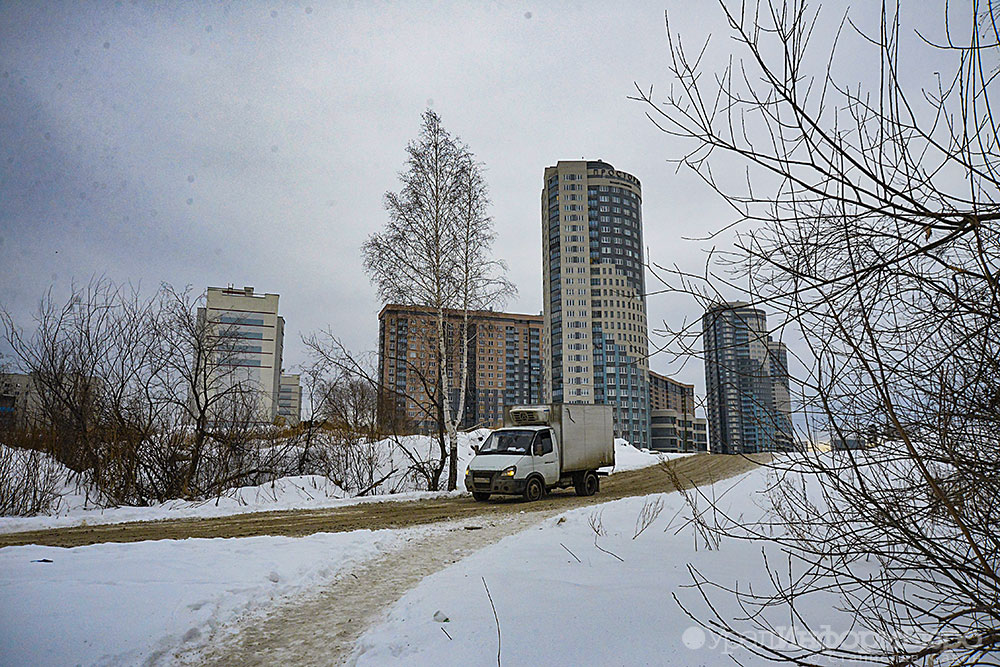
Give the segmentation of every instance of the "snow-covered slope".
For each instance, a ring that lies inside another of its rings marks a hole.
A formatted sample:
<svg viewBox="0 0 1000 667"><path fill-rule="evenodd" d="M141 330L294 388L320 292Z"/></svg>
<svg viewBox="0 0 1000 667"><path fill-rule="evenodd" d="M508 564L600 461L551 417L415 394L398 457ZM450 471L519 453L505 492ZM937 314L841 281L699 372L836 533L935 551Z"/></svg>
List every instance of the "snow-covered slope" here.
<svg viewBox="0 0 1000 667"><path fill-rule="evenodd" d="M385 623L364 635L356 657L361 664L490 664L495 658L495 626L482 578L486 579L502 624L504 664L730 664L707 648L714 642L687 620L670 597L688 583L687 563L692 562L716 575L755 582L762 576L757 545L724 542L720 551L694 550L695 532L684 520L689 511L678 494L621 500L571 512L496 544L424 580L392 608ZM408 530L319 534L303 538L267 537L107 544L67 549L33 546L0 548L0 664L126 664L168 662L176 649L198 649L217 630L243 616L264 613L275 604L318 589L362 560L393 550L422 531L446 531L446 523ZM764 511L756 507L767 477L757 471L737 481L722 481L704 493L722 496L739 512L758 517ZM656 521L633 540L637 519L645 503L659 499L665 504ZM606 534L599 545L623 558L624 563L594 547L591 516L599 516ZM448 617L449 640L432 618L439 609ZM657 456L630 451L638 462ZM703 648L692 654L685 643Z"/></svg>
<svg viewBox="0 0 1000 667"><path fill-rule="evenodd" d="M218 498L198 502L174 500L154 506L101 508L95 506L84 489L66 480L63 485L62 497L51 514L31 517L0 517L0 533L82 525L92 525L166 519L214 517L261 511L328 508L369 502L400 501L444 496L445 492L415 491L413 483L392 485L409 490L399 493L353 497L324 476L309 475L282 478L262 485L235 489ZM654 465L664 458L678 456L641 451L619 438L616 442L616 472ZM484 440L488 430L460 434L458 494L464 492L464 470L474 454L471 446ZM405 469L404 454L394 450L392 441L385 440L378 444L386 450L385 465L386 472L395 468ZM426 436L407 436L402 443L411 449L436 447L436 441ZM69 470L58 466L68 476Z"/></svg>
<svg viewBox="0 0 1000 667"><path fill-rule="evenodd" d="M34 546L0 548L0 665L168 664L174 649L200 647L212 631L240 617L264 612L275 601L320 588L342 571L367 558L371 558L430 528L319 534L301 538L273 537L168 540L123 544L104 544L68 549Z"/></svg>
<svg viewBox="0 0 1000 667"><path fill-rule="evenodd" d="M759 660L705 632L680 609L673 596L704 618L710 615L698 591L691 588L690 563L710 579L725 584L767 588L767 577L761 564L761 542L726 540L711 551L689 521L692 511L679 493L622 500L570 512L543 525L505 539L424 580L390 609L383 624L368 631L360 640L353 659L360 665L496 664L497 658L497 629L486 586L495 605L501 628L502 664L703 665L733 665L730 655L744 659L742 664L756 664ZM756 520L765 515L763 493L768 484L767 472L759 469L736 479L721 482L703 491L731 512L732 519ZM832 628L849 628L851 620L812 600L797 610ZM655 521L637 536L637 520L645 505L659 500L664 504ZM728 619L742 615L731 596L721 595L719 611ZM596 543L610 554L595 547L594 521L604 530ZM438 611L450 620L443 624L433 618ZM788 622L776 609L775 625ZM781 556L768 545L772 558Z"/></svg>

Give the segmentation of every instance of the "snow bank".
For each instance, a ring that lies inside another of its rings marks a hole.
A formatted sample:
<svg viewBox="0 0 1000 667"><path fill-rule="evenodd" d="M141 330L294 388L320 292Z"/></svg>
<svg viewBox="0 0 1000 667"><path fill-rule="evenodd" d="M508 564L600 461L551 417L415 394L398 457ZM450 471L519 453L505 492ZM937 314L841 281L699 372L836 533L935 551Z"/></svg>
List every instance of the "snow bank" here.
<svg viewBox="0 0 1000 667"><path fill-rule="evenodd" d="M203 501L172 500L158 505L142 507L125 506L113 508L96 508L85 500L84 494L76 492L64 498L57 513L30 517L0 517L0 533L89 525L99 525L141 521L190 518L207 518L265 511L332 508L374 502L395 502L447 496L447 492L411 492L379 496L350 497L329 480L321 476L296 476L283 478L258 486L236 489L219 498Z"/></svg>
<svg viewBox="0 0 1000 667"><path fill-rule="evenodd" d="M111 508L95 507L92 497L85 488L70 480L70 471L59 465L63 472L61 497L49 514L30 517L0 517L0 533L85 525L95 525L167 519L219 517L251 512L342 507L361 503L414 500L447 496L447 492L416 491L412 480L390 479L385 487L408 489L399 493L354 497L325 477L314 475L287 477L257 486L234 489L218 498L202 501L173 500L158 505L143 507L126 506ZM638 449L619 438L616 442L616 466L607 472L630 470L657 464L660 460L684 455L658 453ZM483 442L490 431L482 430L459 434L458 490L452 494L464 493L464 472L474 453L472 446ZM377 444L385 449L384 475L394 468L406 469L405 453L398 450L390 440L384 440ZM436 440L428 436L407 436L400 439L401 444L413 450L424 450L438 447ZM446 481L447 469L442 481Z"/></svg>
<svg viewBox="0 0 1000 667"><path fill-rule="evenodd" d="M395 489L399 492L354 497L324 476L314 475L285 477L261 485L232 489L218 498L200 501L172 500L157 505L104 508L95 503L93 492L79 483L71 471L53 461L59 472L59 498L45 514L27 517L0 517L0 533L84 525L92 525L168 519L218 517L250 512L337 507L369 502L400 501L439 497L448 493L418 491L418 481L405 476L409 461L399 445L424 455L438 447L436 440L428 436L403 436L396 441L389 439L376 443L382 463L374 476L378 479L397 469L380 488ZM483 430L459 434L459 491L464 493L464 470L474 454L471 446L484 440L489 431ZM446 469L441 482L447 482Z"/></svg>
<svg viewBox="0 0 1000 667"><path fill-rule="evenodd" d="M615 465L613 471L618 472L638 469L658 464L659 462L692 455L693 454L685 454L658 452L650 450L641 450L631 445L628 441L618 438L615 442Z"/></svg>
<svg viewBox="0 0 1000 667"><path fill-rule="evenodd" d="M0 665L169 664L175 648L194 650L208 641L213 631L242 616L260 613L276 600L314 590L332 580L340 572L396 546L410 537L434 529L426 528L323 534L300 538L276 537L170 540L122 544L104 544L67 549L37 546L0 548Z"/></svg>
<svg viewBox="0 0 1000 667"><path fill-rule="evenodd" d="M767 579L761 563L761 543L725 539L717 550L709 550L687 519L692 512L679 493L622 500L570 512L539 527L505 539L424 580L390 609L384 622L362 636L352 659L359 665L492 664L497 660L497 631L484 580L494 601L502 632L503 664L633 664L726 666L734 664L731 657L742 659L744 665L758 662L740 648L720 642L691 621L673 599L673 594L704 619L709 613L697 590L692 588L688 564L693 562L706 577L724 584L767 588ZM735 479L720 482L703 491L730 510L735 520L756 520L765 515L767 471L759 469ZM851 619L837 616L831 605L818 606L812 598L796 609L833 627L850 627ZM650 527L636 537L638 518L646 502L662 501L664 507ZM731 597L722 595L719 610L724 617L733 618L742 614ZM591 519L597 516L605 532L597 544L625 561L596 549ZM450 619L446 624L433 620L438 610ZM787 622L787 613L772 619L777 626ZM767 544L771 556L781 556Z"/></svg>

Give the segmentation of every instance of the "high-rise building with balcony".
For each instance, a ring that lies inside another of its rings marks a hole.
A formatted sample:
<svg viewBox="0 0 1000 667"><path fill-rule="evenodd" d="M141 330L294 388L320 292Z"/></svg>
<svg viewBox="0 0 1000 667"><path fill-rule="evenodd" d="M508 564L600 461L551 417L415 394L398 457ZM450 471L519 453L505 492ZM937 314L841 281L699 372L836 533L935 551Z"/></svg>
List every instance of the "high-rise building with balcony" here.
<svg viewBox="0 0 1000 667"><path fill-rule="evenodd" d="M649 447L649 404L648 347L642 241L641 190L639 179L602 161L562 161L545 169L541 201L543 253L544 376L546 401L561 403L613 404L615 417L615 434L640 447Z"/></svg>
<svg viewBox="0 0 1000 667"><path fill-rule="evenodd" d="M504 406L538 403L542 401L541 316L489 311L470 311L468 321L468 369L466 406L459 426L465 428L476 426L496 427L502 424ZM380 405L382 419L393 421L398 428L431 433L437 428L435 404L439 385L438 374L437 313L433 308L389 304L379 313L379 372L382 387ZM463 310L445 310L446 356L445 363L450 405L453 411L457 408L461 383Z"/></svg>
<svg viewBox="0 0 1000 667"><path fill-rule="evenodd" d="M792 446L791 410L786 346L769 336L765 312L744 302L725 302L711 305L702 318L710 441L712 451L718 453L746 453L787 450Z"/></svg>

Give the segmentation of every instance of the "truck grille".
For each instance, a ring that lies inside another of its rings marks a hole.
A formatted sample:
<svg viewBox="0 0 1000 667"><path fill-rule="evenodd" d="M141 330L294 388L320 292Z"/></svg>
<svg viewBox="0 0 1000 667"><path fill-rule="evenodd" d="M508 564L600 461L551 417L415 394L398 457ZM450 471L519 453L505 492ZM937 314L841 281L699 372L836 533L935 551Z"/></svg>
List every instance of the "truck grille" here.
<svg viewBox="0 0 1000 667"><path fill-rule="evenodd" d="M476 472L474 471L472 475L472 482L475 490L489 490L492 485L493 472Z"/></svg>

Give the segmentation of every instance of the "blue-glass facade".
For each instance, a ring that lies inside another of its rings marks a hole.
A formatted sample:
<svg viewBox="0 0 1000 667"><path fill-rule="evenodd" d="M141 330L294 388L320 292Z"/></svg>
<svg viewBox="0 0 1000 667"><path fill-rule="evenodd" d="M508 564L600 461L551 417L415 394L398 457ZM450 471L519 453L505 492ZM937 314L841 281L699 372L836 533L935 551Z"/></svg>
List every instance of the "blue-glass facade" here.
<svg viewBox="0 0 1000 667"><path fill-rule="evenodd" d="M718 453L749 453L789 449L793 445L786 346L769 338L765 312L744 302L718 303L708 309L703 317L703 343L704 347L709 430L712 451Z"/></svg>

